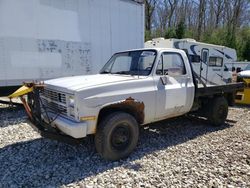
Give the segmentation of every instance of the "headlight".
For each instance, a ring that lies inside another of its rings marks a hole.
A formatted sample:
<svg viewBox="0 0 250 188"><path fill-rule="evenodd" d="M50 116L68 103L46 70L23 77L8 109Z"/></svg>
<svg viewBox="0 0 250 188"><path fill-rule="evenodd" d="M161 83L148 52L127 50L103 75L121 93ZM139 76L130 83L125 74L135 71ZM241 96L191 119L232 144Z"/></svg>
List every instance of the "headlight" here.
<svg viewBox="0 0 250 188"><path fill-rule="evenodd" d="M75 104L75 100L73 96L70 96L69 99L69 107L70 107L74 108Z"/></svg>

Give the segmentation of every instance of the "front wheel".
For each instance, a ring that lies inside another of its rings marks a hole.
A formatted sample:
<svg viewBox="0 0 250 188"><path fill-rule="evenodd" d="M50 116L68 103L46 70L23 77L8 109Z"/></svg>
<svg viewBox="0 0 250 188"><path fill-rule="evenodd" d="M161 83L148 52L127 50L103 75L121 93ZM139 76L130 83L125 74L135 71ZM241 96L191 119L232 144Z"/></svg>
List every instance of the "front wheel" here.
<svg viewBox="0 0 250 188"><path fill-rule="evenodd" d="M95 137L95 144L97 152L101 154L101 156L108 160L119 160L119 159L127 157L135 148L138 142L139 132L138 124L134 117L127 113L121 112L117 112L109 115L98 125L98 128Z"/></svg>

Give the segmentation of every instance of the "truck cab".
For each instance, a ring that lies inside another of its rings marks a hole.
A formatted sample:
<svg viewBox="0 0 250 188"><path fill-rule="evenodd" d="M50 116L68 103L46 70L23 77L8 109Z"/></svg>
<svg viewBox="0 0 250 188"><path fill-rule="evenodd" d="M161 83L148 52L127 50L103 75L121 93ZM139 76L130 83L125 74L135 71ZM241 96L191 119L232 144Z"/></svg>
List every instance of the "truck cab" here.
<svg viewBox="0 0 250 188"><path fill-rule="evenodd" d="M68 130L68 134L75 138L79 138L84 137L89 134L94 134L98 123L98 119L106 109L117 108L123 108L127 105L139 114L137 118L141 124L146 124L154 121L177 116L187 113L192 108L194 97L194 87L191 69L184 51L174 49L138 49L140 50L127 51L114 54L98 75L80 76L62 78L45 81L45 87L41 94L42 103L56 109L56 113L50 112L52 117L58 115L59 111L59 116L52 124L65 132ZM63 118L72 120L75 124L74 129L66 129L60 122L64 121ZM57 95L61 96L61 100L55 96ZM57 99L60 101L53 101Z"/></svg>

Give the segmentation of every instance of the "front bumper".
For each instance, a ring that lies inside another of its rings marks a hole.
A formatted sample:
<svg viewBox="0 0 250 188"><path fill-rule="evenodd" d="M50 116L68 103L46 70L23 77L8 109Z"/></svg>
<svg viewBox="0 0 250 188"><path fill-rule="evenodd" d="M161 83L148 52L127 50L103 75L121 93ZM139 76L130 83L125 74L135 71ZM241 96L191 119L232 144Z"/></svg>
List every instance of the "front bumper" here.
<svg viewBox="0 0 250 188"><path fill-rule="evenodd" d="M58 116L53 122L49 123L48 120L47 121L45 117L42 117L43 120L41 121L44 121L50 124L51 124L51 126L58 129L64 133L65 134L77 139L80 138L86 137L87 133L87 123L85 122L76 122L72 120L66 118L62 116ZM54 114L55 115L51 115L49 112L48 114L52 116L49 118L53 119L53 116L57 116Z"/></svg>
<svg viewBox="0 0 250 188"><path fill-rule="evenodd" d="M63 115L59 112L51 110L49 107L44 105L40 97L40 92L44 89L43 87L39 87L33 86L33 90L28 95L28 102L26 102L23 98L23 103L32 123L32 127L41 134L41 136L62 141L73 143L78 140L87 136L87 127L88 126L86 122L78 122L70 119Z"/></svg>
<svg viewBox="0 0 250 188"><path fill-rule="evenodd" d="M60 131L59 130L59 129L53 127L42 121L38 121L33 119L34 120L30 120L30 123L29 123L34 130L36 131L43 137L58 141L63 142L74 145L75 144L80 144L82 142L83 138L74 138L71 136L65 134Z"/></svg>

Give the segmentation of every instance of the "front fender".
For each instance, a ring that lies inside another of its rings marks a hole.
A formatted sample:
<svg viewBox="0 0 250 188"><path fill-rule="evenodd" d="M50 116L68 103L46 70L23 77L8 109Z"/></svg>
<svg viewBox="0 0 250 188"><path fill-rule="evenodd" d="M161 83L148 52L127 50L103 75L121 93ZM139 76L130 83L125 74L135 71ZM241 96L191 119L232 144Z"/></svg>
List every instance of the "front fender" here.
<svg viewBox="0 0 250 188"><path fill-rule="evenodd" d="M101 106L98 117L102 116L101 115L111 111L124 111L133 115L138 122L138 123L143 124L144 122L145 114L144 109L145 111L145 107L144 102L140 101L137 100L131 97L125 99L110 103L107 103Z"/></svg>

